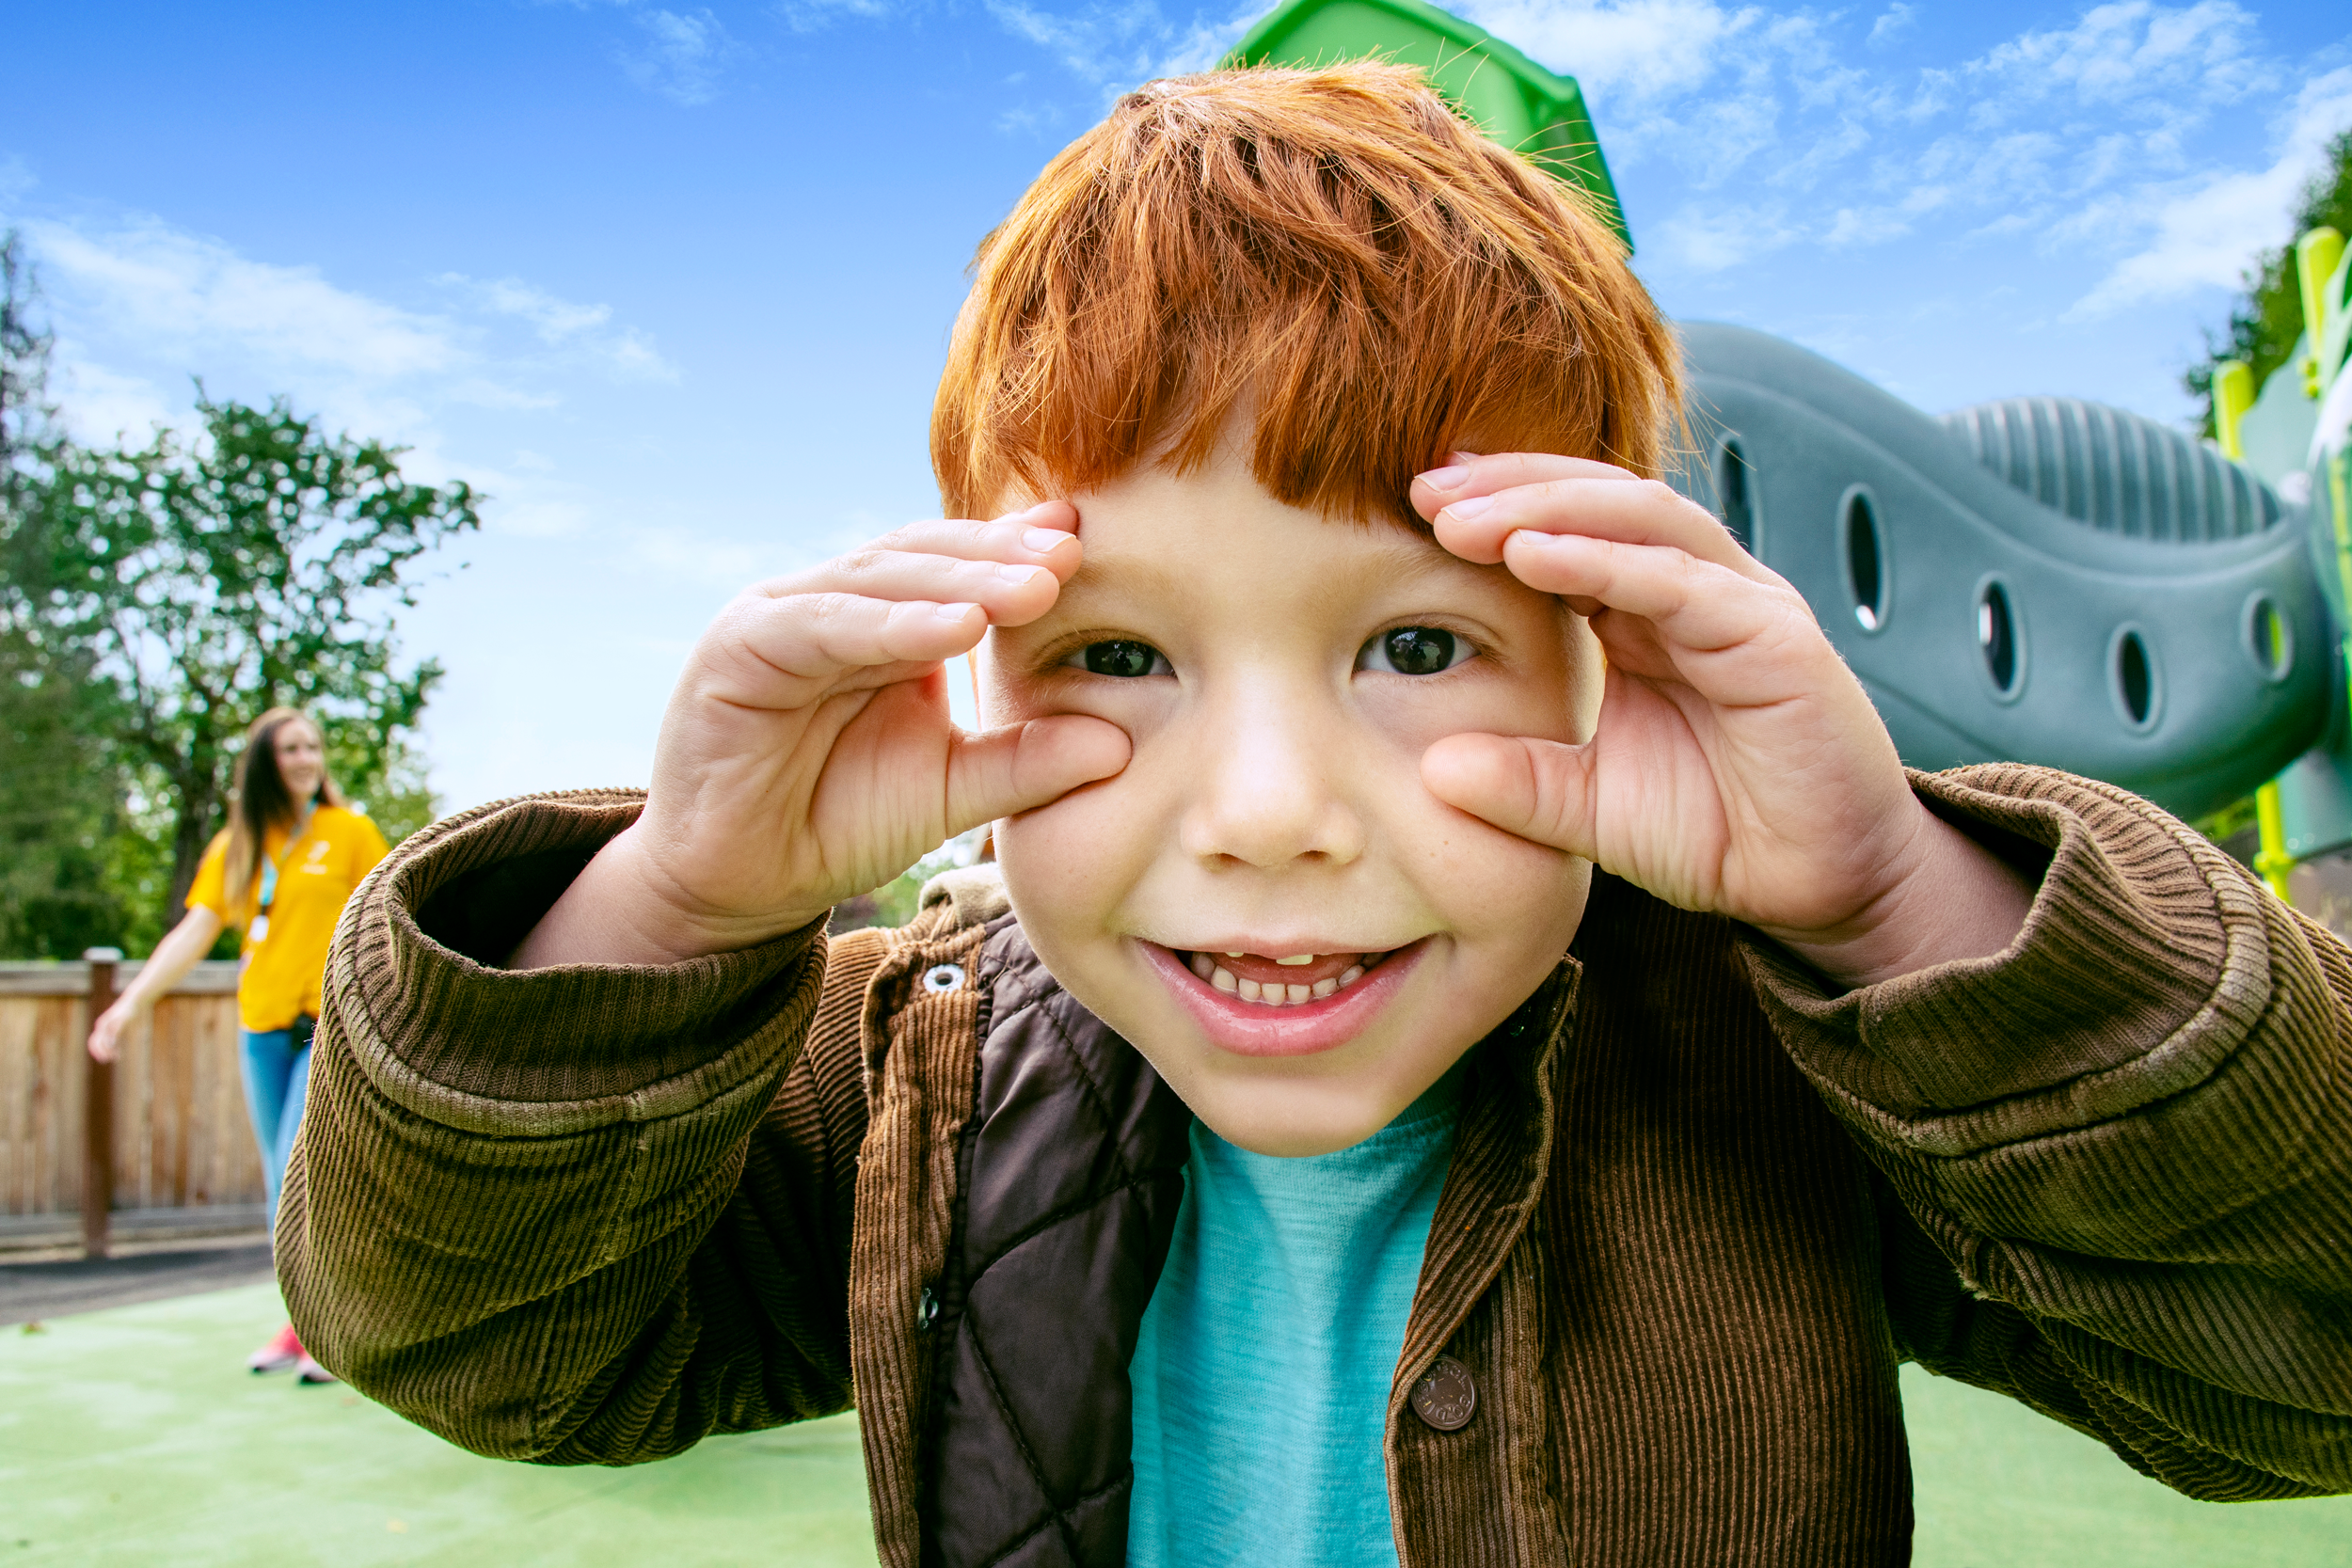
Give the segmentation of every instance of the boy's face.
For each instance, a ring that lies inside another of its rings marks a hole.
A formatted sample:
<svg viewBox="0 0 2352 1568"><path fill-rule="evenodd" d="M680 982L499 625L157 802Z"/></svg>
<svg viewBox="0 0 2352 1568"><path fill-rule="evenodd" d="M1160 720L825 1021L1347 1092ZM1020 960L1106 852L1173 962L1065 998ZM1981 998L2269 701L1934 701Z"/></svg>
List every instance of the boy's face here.
<svg viewBox="0 0 2352 1568"><path fill-rule="evenodd" d="M1025 933L1054 975L1082 1003L1136 1045L1207 1125L1232 1143L1263 1153L1303 1156L1354 1145L1390 1121L1540 985L1572 939L1587 896L1589 863L1507 834L1438 801L1422 784L1420 755L1438 737L1473 730L1582 741L1599 695L1599 655L1588 630L1556 600L1396 526L1337 523L1278 502L1229 456L1184 479L1150 467L1078 501L1085 562L1044 618L991 633L977 657L982 717L992 726L1053 713L1094 714L1127 731L1135 752L1122 773L996 826L997 851Z"/></svg>

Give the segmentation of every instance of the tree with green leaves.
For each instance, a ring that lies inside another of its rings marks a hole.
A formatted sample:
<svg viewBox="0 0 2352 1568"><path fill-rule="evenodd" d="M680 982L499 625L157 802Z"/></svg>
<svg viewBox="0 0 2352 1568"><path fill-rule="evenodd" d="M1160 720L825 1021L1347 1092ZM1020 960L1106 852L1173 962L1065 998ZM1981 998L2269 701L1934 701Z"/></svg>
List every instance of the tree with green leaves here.
<svg viewBox="0 0 2352 1568"><path fill-rule="evenodd" d="M37 281L15 231L0 235L0 954L60 958L119 939L127 914L115 877L123 821L124 782L108 745L82 723L92 676L90 652L55 635L37 614L45 581L24 519L62 438L46 395L51 338L39 320Z"/></svg>
<svg viewBox="0 0 2352 1568"><path fill-rule="evenodd" d="M168 852L161 886L148 890L161 926L175 918L225 802L229 772L245 726L262 710L282 704L305 707L320 721L339 783L377 815L389 838L415 825L387 818L388 804L429 813L409 736L442 669L433 659L398 667L394 613L412 604L418 558L478 524L478 496L463 482L429 487L401 476L398 449L328 435L280 399L265 409L200 395L202 435L190 444L162 431L145 447L101 451L57 442L25 495L10 553L20 563L16 609L51 645L81 654L90 669L80 728L110 748L132 774L131 812L151 819Z"/></svg>
<svg viewBox="0 0 2352 1568"><path fill-rule="evenodd" d="M2235 359L2249 364L2258 388L2273 371L2285 364L2305 326L2294 242L2312 229L2326 226L2352 237L2352 130L2345 130L2329 141L2320 168L2304 186L2285 245L2261 252L2245 277L2245 293L2233 306L2224 332L2206 332L2206 355L2184 373L2183 386L2202 403L2202 432L2210 437L2216 433L2212 386L2217 365Z"/></svg>

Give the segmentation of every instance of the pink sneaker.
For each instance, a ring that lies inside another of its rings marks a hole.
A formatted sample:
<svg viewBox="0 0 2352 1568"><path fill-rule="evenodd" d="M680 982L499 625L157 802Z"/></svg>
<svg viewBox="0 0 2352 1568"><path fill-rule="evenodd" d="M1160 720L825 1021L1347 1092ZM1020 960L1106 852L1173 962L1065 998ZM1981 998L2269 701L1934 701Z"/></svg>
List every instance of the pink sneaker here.
<svg viewBox="0 0 2352 1568"><path fill-rule="evenodd" d="M307 1358L293 1324L287 1324L268 1341L247 1357L246 1364L250 1371L257 1374L279 1371L294 1368Z"/></svg>
<svg viewBox="0 0 2352 1568"><path fill-rule="evenodd" d="M311 1356L305 1353L300 1355L297 1367L297 1382L302 1385L326 1385L340 1382L338 1378Z"/></svg>

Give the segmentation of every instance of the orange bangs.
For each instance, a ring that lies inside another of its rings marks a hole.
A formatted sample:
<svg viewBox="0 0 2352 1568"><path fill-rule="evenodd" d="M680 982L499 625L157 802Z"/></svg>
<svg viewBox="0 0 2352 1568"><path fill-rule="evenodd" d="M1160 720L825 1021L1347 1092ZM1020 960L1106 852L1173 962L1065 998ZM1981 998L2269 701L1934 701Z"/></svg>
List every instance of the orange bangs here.
<svg viewBox="0 0 2352 1568"><path fill-rule="evenodd" d="M1043 499L1102 485L1151 456L1186 473L1207 461L1237 412L1255 427L1250 460L1255 478L1278 499L1336 517L1414 519L1406 499L1410 477L1456 451L1539 451L1597 457L1654 477L1679 399L1677 346L1613 234L1583 198L1460 119L1413 69L1364 62L1319 70L1249 69L1159 81L1121 100L1108 119L1060 153L981 247L934 408L930 451L947 515L982 516L1014 495Z"/></svg>

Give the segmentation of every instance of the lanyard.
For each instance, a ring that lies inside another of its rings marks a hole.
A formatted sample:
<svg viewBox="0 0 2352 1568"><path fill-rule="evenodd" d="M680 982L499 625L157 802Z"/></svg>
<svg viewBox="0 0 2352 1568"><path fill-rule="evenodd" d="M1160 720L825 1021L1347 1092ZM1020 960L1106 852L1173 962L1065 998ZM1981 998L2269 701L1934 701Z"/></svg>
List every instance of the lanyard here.
<svg viewBox="0 0 2352 1568"><path fill-rule="evenodd" d="M263 856L259 892L257 912L249 927L250 940L257 944L266 940L270 925L269 914L274 901L281 865L290 863L294 853L307 832L315 805L314 801L306 804L290 832L286 846L276 861Z"/></svg>

